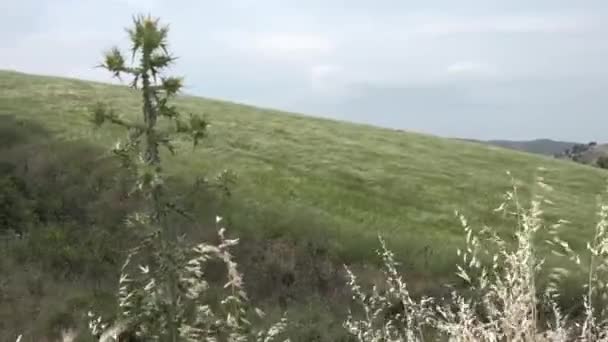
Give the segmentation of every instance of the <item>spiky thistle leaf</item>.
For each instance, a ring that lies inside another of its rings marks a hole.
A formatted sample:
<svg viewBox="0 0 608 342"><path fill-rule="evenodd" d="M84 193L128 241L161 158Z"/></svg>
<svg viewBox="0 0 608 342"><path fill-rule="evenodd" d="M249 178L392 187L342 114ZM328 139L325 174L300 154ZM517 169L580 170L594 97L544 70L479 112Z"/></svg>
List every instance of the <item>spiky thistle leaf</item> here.
<svg viewBox="0 0 608 342"><path fill-rule="evenodd" d="M169 66L176 58L169 55L164 52L154 52L150 57L150 68L154 70L165 68Z"/></svg>
<svg viewBox="0 0 608 342"><path fill-rule="evenodd" d="M120 51L117 47L113 47L112 49L105 54L104 62L101 66L112 72L114 77L120 77L120 73L127 71L125 64L125 60Z"/></svg>
<svg viewBox="0 0 608 342"><path fill-rule="evenodd" d="M169 77L167 78L163 78L162 81L162 87L165 92L168 96L172 96L177 94L181 89L183 85L183 81L182 78L174 77Z"/></svg>
<svg viewBox="0 0 608 342"><path fill-rule="evenodd" d="M95 127L99 127L103 125L105 122L109 113L109 111L106 104L101 102L96 102L91 111L91 121L94 125Z"/></svg>
<svg viewBox="0 0 608 342"><path fill-rule="evenodd" d="M200 140L205 137L206 133L206 129L208 125L208 122L202 118L198 116L190 114L190 131L194 146L197 146Z"/></svg>

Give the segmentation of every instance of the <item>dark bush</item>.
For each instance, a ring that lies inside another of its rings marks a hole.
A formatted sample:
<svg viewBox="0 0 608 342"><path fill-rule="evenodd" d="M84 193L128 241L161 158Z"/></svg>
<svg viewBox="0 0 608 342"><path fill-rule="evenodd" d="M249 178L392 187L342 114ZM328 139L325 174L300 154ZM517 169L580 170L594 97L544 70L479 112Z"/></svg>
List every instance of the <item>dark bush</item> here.
<svg viewBox="0 0 608 342"><path fill-rule="evenodd" d="M596 162L597 166L603 169L608 169L608 156L600 156Z"/></svg>
<svg viewBox="0 0 608 342"><path fill-rule="evenodd" d="M35 216L32 211L33 205L33 201L29 200L24 192L20 183L10 175L0 174L0 235L12 235L16 234L20 235L31 227L35 222Z"/></svg>

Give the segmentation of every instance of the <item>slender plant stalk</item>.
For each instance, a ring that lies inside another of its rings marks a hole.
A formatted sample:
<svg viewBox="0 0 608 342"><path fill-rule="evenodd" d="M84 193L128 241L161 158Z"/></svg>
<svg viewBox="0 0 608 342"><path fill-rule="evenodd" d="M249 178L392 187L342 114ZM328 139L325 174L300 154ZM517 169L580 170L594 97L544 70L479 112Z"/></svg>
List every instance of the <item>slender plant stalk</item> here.
<svg viewBox="0 0 608 342"><path fill-rule="evenodd" d="M155 245L159 247L157 251L161 256L161 264L164 257L168 259L168 265L164 265L165 274L161 275L165 281L169 303L166 317L168 341L173 342L179 341L178 303L179 299L178 286L179 277L173 261L178 243L176 230L168 224L167 214L170 208L174 208L165 195L160 152L161 145L165 146L170 152L175 153L170 132L162 132L157 129L158 118L164 117L175 123L175 133L185 134L192 138L194 145L202 138L207 125L205 121L192 115L190 122L183 122L177 109L169 104L169 100L179 92L182 86L180 78L162 76L162 70L169 66L175 58L167 52L167 26L160 26L158 20L149 16L138 16L133 19L134 27L128 30L132 45L131 49L133 56L139 55L139 65L127 66L124 58L116 47L106 54L104 62L101 66L112 72L117 77L126 74L133 78L132 87L141 92L143 126L120 117L100 103L94 110L94 121L98 126L107 121L124 127L130 132L127 142L117 147L114 151L125 160L127 165L136 165L138 176L138 188L147 200L146 207L147 225L158 232ZM142 166L137 166L138 159L142 162Z"/></svg>

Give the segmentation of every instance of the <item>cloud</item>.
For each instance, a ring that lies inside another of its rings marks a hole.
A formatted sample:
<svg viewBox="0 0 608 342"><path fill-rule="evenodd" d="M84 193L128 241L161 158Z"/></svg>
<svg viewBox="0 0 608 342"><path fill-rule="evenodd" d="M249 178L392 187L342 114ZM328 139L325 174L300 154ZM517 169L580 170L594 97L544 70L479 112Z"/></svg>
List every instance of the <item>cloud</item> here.
<svg viewBox="0 0 608 342"><path fill-rule="evenodd" d="M130 9L138 11L148 12L160 10L162 5L162 0L111 0L111 2L114 2L120 5L121 4L127 5Z"/></svg>
<svg viewBox="0 0 608 342"><path fill-rule="evenodd" d="M232 30L230 31L216 32L213 34L214 40L234 50L237 50L251 57L287 61L299 61L326 56L332 53L335 47L333 41L326 36L321 34L301 32L249 32Z"/></svg>
<svg viewBox="0 0 608 342"><path fill-rule="evenodd" d="M272 33L262 34L254 36L253 40L256 47L261 50L281 54L308 53L325 54L331 52L333 48L333 45L329 39L321 35L304 33L292 33L274 32Z"/></svg>
<svg viewBox="0 0 608 342"><path fill-rule="evenodd" d="M490 65L484 63L471 61L460 61L462 62L457 62L450 65L446 68L447 74L459 77L488 77L497 76L498 72L496 68Z"/></svg>
<svg viewBox="0 0 608 342"><path fill-rule="evenodd" d="M0 46L0 54L5 60L0 66L0 68L5 68L43 74L52 74L108 82L113 80L105 71L94 67L100 63L102 56L102 47L109 47L113 44L106 36L96 31L82 30L78 32L68 32L61 30L49 30L45 32L32 33L23 36L13 44L5 46Z"/></svg>
<svg viewBox="0 0 608 342"><path fill-rule="evenodd" d="M348 73L342 66L329 64L320 64L314 65L310 68L310 85L313 91L324 96L344 97L351 93L350 84L352 81L348 79Z"/></svg>
<svg viewBox="0 0 608 342"><path fill-rule="evenodd" d="M505 15L473 16L457 16L435 15L417 19L417 23L413 26L412 33L420 35L438 36L470 34L560 34L588 32L597 26L599 18L591 15L572 15L531 14L527 15Z"/></svg>
<svg viewBox="0 0 608 342"><path fill-rule="evenodd" d="M311 76L312 80L317 81L321 81L325 80L333 75L340 72L342 69L341 67L334 65L327 65L324 64L320 65L314 65L311 69Z"/></svg>

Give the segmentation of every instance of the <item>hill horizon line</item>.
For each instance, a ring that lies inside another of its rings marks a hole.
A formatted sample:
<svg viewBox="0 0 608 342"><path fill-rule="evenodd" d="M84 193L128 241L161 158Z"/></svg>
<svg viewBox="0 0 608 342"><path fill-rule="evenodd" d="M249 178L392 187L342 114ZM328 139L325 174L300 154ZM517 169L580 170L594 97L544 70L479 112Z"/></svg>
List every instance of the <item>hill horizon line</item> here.
<svg viewBox="0 0 608 342"><path fill-rule="evenodd" d="M341 122L363 126L396 131L401 131L407 133L413 133L442 138L468 141L489 143L498 146L509 148L508 146L502 146L514 143L552 142L571 145L584 143L586 142L576 142L556 137L544 136L525 138L520 138L496 137L489 139L484 139L467 136L460 136L446 135L425 131L415 130L404 127L382 125L333 117L328 115L324 115L283 109L279 107L261 105L253 103L228 98L208 97L202 94L198 94L186 92L182 92L179 96L185 98L189 97L221 102L254 108L256 109L312 118L337 122ZM116 82L106 81L90 78L85 78L48 73L33 72L14 69L10 69L0 68L0 71L25 75L32 76L55 78L88 82L104 85L120 86L129 87L125 82Z"/></svg>

